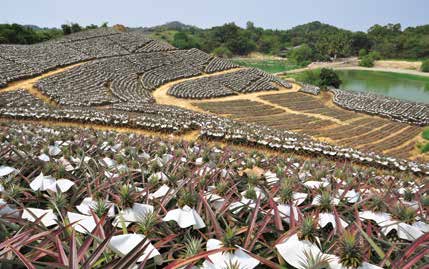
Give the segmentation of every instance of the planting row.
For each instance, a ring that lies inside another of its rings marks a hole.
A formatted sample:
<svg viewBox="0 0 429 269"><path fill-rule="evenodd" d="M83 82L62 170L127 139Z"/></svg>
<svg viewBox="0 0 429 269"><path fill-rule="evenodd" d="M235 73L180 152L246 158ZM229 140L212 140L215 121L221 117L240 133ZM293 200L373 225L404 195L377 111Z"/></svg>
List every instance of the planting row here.
<svg viewBox="0 0 429 269"><path fill-rule="evenodd" d="M272 75L257 69L251 68L208 77L183 82L175 85L168 90L168 94L181 98L201 99L219 97L231 95L238 93L248 93L261 91L278 90L278 87L273 84L275 84L282 87L291 88L290 84Z"/></svg>
<svg viewBox="0 0 429 269"><path fill-rule="evenodd" d="M346 109L367 113L384 117L397 121L417 125L424 126L429 125L429 106L425 104L406 101L388 97L381 96L371 93L366 93L349 91L337 89L330 89L334 95L333 99L334 103Z"/></svg>
<svg viewBox="0 0 429 269"><path fill-rule="evenodd" d="M286 107L293 110L307 113L318 114L338 119L344 121L362 116L357 113L348 111L347 111L333 107L328 107L320 98L299 92L294 92L290 93L286 93L267 95L261 96L262 99L281 106Z"/></svg>
<svg viewBox="0 0 429 269"><path fill-rule="evenodd" d="M39 75L50 70L61 67L84 61L111 57L155 53L156 56L148 56L147 58L153 58L162 56L169 57L166 53L156 54L158 52L177 52L172 57L177 61L183 61L186 66L189 65L201 71L214 72L230 69L237 66L229 61L215 58L197 49L186 50L180 51L167 43L149 38L140 31L124 32L119 32L115 30L103 29L87 31L70 35L58 40L41 43L33 45L0 45L0 87L4 87L9 82ZM170 59L161 59L162 63L160 66L168 63ZM145 66L144 70L149 70L155 67L149 64L149 66ZM139 56L130 57L136 61L138 61ZM146 55L140 56L146 59Z"/></svg>
<svg viewBox="0 0 429 269"><path fill-rule="evenodd" d="M256 125L240 122L225 118L190 111L174 107L151 104L133 103L115 104L114 109L108 108L101 109L73 107L32 107L28 105L18 106L14 103L19 98L13 98L8 104L0 109L0 116L10 118L76 122L86 124L98 124L145 129L169 132L181 132L193 129L200 129L200 135L205 137L252 145L258 145L281 151L292 151L302 154L325 156L342 160L346 159L374 166L396 169L403 171L411 171L417 173L429 173L429 165L385 156L371 152L363 152L353 149L330 145L325 143L317 142L306 136L289 131L287 127L278 130L270 128L260 124ZM319 129L325 122L317 122ZM34 101L29 99L30 104Z"/></svg>
<svg viewBox="0 0 429 269"><path fill-rule="evenodd" d="M429 201L425 179L404 173L361 168L345 162L333 162L322 158L306 160L292 156L269 156L256 151L250 152L195 142L180 142L136 135L68 128L49 128L11 123L7 126L0 124L0 230L0 258L5 262L28 266L67 267L71 265L92 268L166 267L177 268L186 266L205 269L222 268L310 268L316 263L324 268L358 268L381 269L387 264L393 268L423 267L429 262L424 254L427 249L429 226L427 222Z"/></svg>
<svg viewBox="0 0 429 269"><path fill-rule="evenodd" d="M76 106L91 106L106 105L121 102L151 102L154 100L149 92L168 82L183 78L201 75L205 65L212 58L207 54L195 49L181 51L142 53L96 60L85 63L65 71L42 79L37 82L35 86L45 94L61 105Z"/></svg>
<svg viewBox="0 0 429 269"><path fill-rule="evenodd" d="M330 108L305 111L312 114L296 114L255 101L243 100L232 100L234 101L210 102L202 102L194 103L194 105L209 112L225 116L229 116L234 119L244 122L262 125L281 130L290 130L311 136L322 140L328 138L333 141L338 145L360 149L367 152L377 152L382 153L401 146L409 141L412 145L416 146L415 138L422 131L421 127L413 126L380 118L371 118L363 116L353 112L345 112L342 116L342 120L354 120L343 124L340 124L328 119L317 117L317 113L324 115L333 115L331 114L324 114L319 112L331 110ZM262 98L278 104L288 103L286 99L282 99L282 95L267 95ZM402 156L409 157L415 148L405 152L401 152L394 151L395 156ZM297 95L297 99L307 97L306 95L294 93L289 97ZM352 113L353 119L347 115ZM297 103L290 104L296 107Z"/></svg>

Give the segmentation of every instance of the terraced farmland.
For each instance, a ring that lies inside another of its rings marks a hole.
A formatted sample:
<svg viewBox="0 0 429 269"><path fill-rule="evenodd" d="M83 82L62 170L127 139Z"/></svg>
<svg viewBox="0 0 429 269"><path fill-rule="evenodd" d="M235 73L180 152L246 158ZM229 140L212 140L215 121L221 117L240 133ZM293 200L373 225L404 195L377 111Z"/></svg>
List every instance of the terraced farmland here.
<svg viewBox="0 0 429 269"><path fill-rule="evenodd" d="M243 94L242 99L236 98L232 100L227 99L193 102L195 106L215 114L224 115L240 121L265 125L277 129L286 129L309 135L317 139L346 147L351 147L366 151L372 151L404 158L411 158L417 155L416 145L423 128L378 117L371 116L339 108L332 104L330 93L325 93L320 96L313 96L298 92L286 92L277 94L261 94L249 101ZM425 156L421 155L416 157L425 160Z"/></svg>
<svg viewBox="0 0 429 269"><path fill-rule="evenodd" d="M419 267L427 264L427 257L413 258L410 248L419 253L427 253L429 230L427 219L429 166L424 157L415 153L417 138L429 118L429 107L369 96L364 97L378 106L370 112L385 118L342 109L338 106L362 111L361 98L337 91L337 107L328 92L319 93L318 89L307 87L306 93L297 92L301 87L257 69L242 68L224 59L217 58L196 49L180 50L160 41L150 39L138 32L119 32L113 29L103 29L69 36L62 39L33 46L0 46L0 88L0 263L7 261L14 268L93 268L196 268L203 269L248 268L304 268L299 262L311 263L316 253L326 267L344 269L352 262L359 263L359 268L381 269L387 262L395 264L394 268L403 268L412 263ZM352 238L358 252L341 246L347 238ZM384 254L373 255L372 238Z"/></svg>

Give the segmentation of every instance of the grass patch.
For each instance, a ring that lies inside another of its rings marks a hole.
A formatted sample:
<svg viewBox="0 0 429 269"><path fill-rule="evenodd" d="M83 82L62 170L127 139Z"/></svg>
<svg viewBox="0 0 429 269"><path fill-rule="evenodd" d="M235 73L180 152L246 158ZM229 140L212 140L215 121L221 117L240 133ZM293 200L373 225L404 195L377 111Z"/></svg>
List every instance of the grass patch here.
<svg viewBox="0 0 429 269"><path fill-rule="evenodd" d="M425 129L422 133L422 137L427 140L429 140L429 128Z"/></svg>
<svg viewBox="0 0 429 269"><path fill-rule="evenodd" d="M429 77L421 76L417 75L400 73L396 72L374 71L364 70L363 70L357 70L362 74L366 74L370 75L373 74L382 76L388 78L397 79L395 80L399 79L419 81L423 81L424 82L429 83ZM340 71L342 70L337 70Z"/></svg>
<svg viewBox="0 0 429 269"><path fill-rule="evenodd" d="M286 60L264 59L266 60L262 59L261 60L257 59L245 59L239 58L241 59L232 59L233 62L242 66L259 68L260 69L270 73L276 73L290 70L299 68L300 67L295 64L291 63Z"/></svg>
<svg viewBox="0 0 429 269"><path fill-rule="evenodd" d="M429 152L429 143L424 144L423 147L422 145L420 149L421 153L425 153Z"/></svg>
<svg viewBox="0 0 429 269"><path fill-rule="evenodd" d="M288 79L292 78L293 79L299 82L300 82L313 85L319 85L320 81L319 81L321 70L322 69L315 69L311 70L307 70L302 72L296 73L286 74L286 76L282 78Z"/></svg>

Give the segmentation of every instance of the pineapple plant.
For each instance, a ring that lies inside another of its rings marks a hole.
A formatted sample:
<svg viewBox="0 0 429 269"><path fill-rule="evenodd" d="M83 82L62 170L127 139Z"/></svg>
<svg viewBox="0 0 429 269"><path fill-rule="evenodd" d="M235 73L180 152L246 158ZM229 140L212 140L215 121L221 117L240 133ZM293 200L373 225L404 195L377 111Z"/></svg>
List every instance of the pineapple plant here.
<svg viewBox="0 0 429 269"><path fill-rule="evenodd" d="M362 255L362 251L358 239L356 235L349 231L345 231L340 239L339 244L339 251L340 261L343 266L347 268L357 268L362 265L363 260Z"/></svg>

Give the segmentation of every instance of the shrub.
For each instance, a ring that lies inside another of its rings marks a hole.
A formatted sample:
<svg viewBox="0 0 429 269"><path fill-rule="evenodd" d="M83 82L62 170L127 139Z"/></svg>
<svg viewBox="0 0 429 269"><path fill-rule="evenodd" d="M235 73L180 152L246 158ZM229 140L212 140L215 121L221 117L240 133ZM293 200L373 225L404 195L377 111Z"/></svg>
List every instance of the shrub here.
<svg viewBox="0 0 429 269"><path fill-rule="evenodd" d="M217 56L218 57L226 58L230 58L232 57L232 53L227 47L221 46L223 47L219 47L213 50L213 55Z"/></svg>
<svg viewBox="0 0 429 269"><path fill-rule="evenodd" d="M322 70L321 68L320 79L320 85L318 86L325 87L332 86L336 88L339 88L342 82L337 73L332 69L323 68Z"/></svg>
<svg viewBox="0 0 429 269"><path fill-rule="evenodd" d="M304 72L296 79L304 83L319 86L320 84L320 75L318 71L316 70L308 70Z"/></svg>
<svg viewBox="0 0 429 269"><path fill-rule="evenodd" d="M366 67L373 67L374 65L374 59L368 55L366 56L364 56L359 62L359 66Z"/></svg>
<svg viewBox="0 0 429 269"><path fill-rule="evenodd" d="M363 48L359 50L359 59L361 59L366 56L368 55L366 54L368 54L366 49Z"/></svg>
<svg viewBox="0 0 429 269"><path fill-rule="evenodd" d="M429 143L427 143L423 145L420 149L421 153L425 153L429 152Z"/></svg>
<svg viewBox="0 0 429 269"><path fill-rule="evenodd" d="M380 60L382 58L380 53L377 51L373 51L369 53L368 52L368 56L372 58L374 60Z"/></svg>
<svg viewBox="0 0 429 269"><path fill-rule="evenodd" d="M422 137L427 140L429 140L429 128L425 129L422 133Z"/></svg>
<svg viewBox="0 0 429 269"><path fill-rule="evenodd" d="M313 50L306 44L305 44L291 50L290 51L288 56L291 61L298 65L302 66L306 66L312 61L313 57Z"/></svg>
<svg viewBox="0 0 429 269"><path fill-rule="evenodd" d="M424 72L429 72L429 60L425 60L427 61L423 61L421 67L421 71Z"/></svg>

